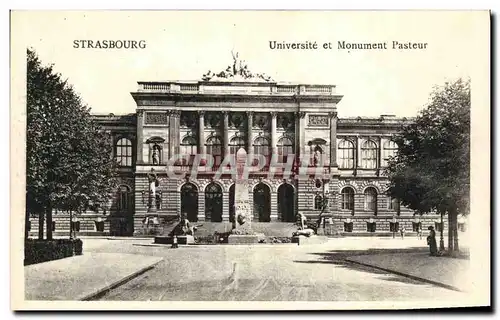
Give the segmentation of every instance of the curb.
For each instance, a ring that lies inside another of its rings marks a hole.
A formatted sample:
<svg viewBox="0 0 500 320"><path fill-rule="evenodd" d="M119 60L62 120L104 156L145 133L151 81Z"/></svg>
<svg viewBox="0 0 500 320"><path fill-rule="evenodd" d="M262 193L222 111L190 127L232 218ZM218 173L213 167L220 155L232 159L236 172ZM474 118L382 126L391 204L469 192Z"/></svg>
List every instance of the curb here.
<svg viewBox="0 0 500 320"><path fill-rule="evenodd" d="M118 287L148 271L152 269L159 263L164 260L162 257L161 259L149 265L144 267L133 273L102 288L81 298L76 299L82 301L91 301L103 296L110 291Z"/></svg>
<svg viewBox="0 0 500 320"><path fill-rule="evenodd" d="M390 269L376 266L366 263L355 261L348 258L343 259L350 263L352 263L384 271L394 274L409 278L415 280L431 284L442 287L447 289L456 291L461 292L463 292L463 290L453 286L440 282L408 274Z"/></svg>

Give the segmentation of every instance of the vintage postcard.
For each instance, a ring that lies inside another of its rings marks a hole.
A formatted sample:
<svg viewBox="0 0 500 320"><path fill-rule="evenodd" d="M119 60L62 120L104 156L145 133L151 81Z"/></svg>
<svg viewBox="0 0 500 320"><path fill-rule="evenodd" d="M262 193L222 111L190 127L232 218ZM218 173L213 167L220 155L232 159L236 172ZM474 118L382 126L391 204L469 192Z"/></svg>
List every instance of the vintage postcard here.
<svg viewBox="0 0 500 320"><path fill-rule="evenodd" d="M490 306L490 11L11 11L11 231L12 309L19 310L277 310L404 309Z"/></svg>

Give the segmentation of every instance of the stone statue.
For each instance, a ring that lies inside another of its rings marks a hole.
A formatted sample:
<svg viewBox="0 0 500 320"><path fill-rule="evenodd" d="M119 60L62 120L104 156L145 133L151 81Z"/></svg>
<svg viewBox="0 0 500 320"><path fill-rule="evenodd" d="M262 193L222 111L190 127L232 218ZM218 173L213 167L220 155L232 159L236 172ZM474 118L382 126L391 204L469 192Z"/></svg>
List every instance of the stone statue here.
<svg viewBox="0 0 500 320"><path fill-rule="evenodd" d="M321 156L321 152L318 150L317 149L314 153L314 157L313 162L314 160L314 166L318 166L320 164Z"/></svg>
<svg viewBox="0 0 500 320"><path fill-rule="evenodd" d="M162 197L162 192L160 191L159 190L156 194L156 206L157 210L160 210L161 209Z"/></svg>
<svg viewBox="0 0 500 320"><path fill-rule="evenodd" d="M297 218L297 223L300 229L305 229L306 227L307 218L306 217L303 213L298 213Z"/></svg>
<svg viewBox="0 0 500 320"><path fill-rule="evenodd" d="M252 79L255 81L263 81L268 82L273 80L271 77L264 74L252 74L244 60L239 60L239 53L231 51L232 56L233 60L233 64L228 66L226 69L218 73L215 73L210 70L202 76L202 81L219 80L232 80L236 77L240 77L246 79Z"/></svg>
<svg viewBox="0 0 500 320"><path fill-rule="evenodd" d="M159 154L158 147L156 146L154 147L153 148L152 155L152 159L153 165L159 165Z"/></svg>
<svg viewBox="0 0 500 320"><path fill-rule="evenodd" d="M238 74L237 65L238 61L239 53L236 53L236 54L232 51L231 51L233 59L233 75L237 75ZM241 60L240 62L240 68L241 66Z"/></svg>
<svg viewBox="0 0 500 320"><path fill-rule="evenodd" d="M160 184L156 173L154 169L155 168L151 168L151 172L149 173L148 174L149 194L149 209L157 208L156 207L155 203L156 197L156 189Z"/></svg>
<svg viewBox="0 0 500 320"><path fill-rule="evenodd" d="M299 225L299 229L295 232L293 233L293 237L302 235L303 236L309 237L315 234L314 230L310 228L307 228L307 219L304 214L300 213L298 213L297 218L297 222Z"/></svg>
<svg viewBox="0 0 500 320"><path fill-rule="evenodd" d="M191 224L191 223L187 218L187 214L182 212L181 216L180 221L169 234L170 237L177 236L182 236L189 235L194 236L194 233L200 225L195 226Z"/></svg>

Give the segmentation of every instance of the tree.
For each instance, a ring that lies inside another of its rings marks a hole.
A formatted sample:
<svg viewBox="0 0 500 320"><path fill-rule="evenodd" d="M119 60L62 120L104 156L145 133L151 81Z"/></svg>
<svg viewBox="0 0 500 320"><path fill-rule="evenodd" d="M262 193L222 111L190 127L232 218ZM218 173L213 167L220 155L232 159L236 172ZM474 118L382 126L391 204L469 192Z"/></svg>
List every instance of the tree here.
<svg viewBox="0 0 500 320"><path fill-rule="evenodd" d="M458 214L469 215L470 180L470 81L459 79L452 83L448 83L432 92L429 105L423 110L411 124L405 126L392 138L398 145L398 152L396 156L391 158L386 172L390 180L389 194L399 199L405 205L421 214L432 212L448 215L448 248L450 252L458 250L457 219Z"/></svg>
<svg viewBox="0 0 500 320"><path fill-rule="evenodd" d="M27 49L27 149L26 166L27 170L26 203L27 220L30 213L39 215L39 238L43 240L43 221L46 216L47 230L47 239L52 239L52 213L54 209L64 211L78 211L97 206L105 201L114 185L114 161L111 157L112 146L109 135L105 132L92 120L89 109L70 85L59 74L55 73L52 66L43 66L34 51Z"/></svg>

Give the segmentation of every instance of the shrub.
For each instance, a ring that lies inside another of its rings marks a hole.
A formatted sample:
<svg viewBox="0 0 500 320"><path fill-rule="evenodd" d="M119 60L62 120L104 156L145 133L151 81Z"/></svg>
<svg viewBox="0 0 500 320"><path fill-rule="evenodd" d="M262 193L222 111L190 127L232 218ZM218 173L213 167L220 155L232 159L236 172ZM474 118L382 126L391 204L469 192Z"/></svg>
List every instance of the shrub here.
<svg viewBox="0 0 500 320"><path fill-rule="evenodd" d="M28 239L25 240L24 253L25 254L24 261L24 265L29 265L73 256L75 254L82 255L83 243L81 239L62 239L48 240Z"/></svg>

